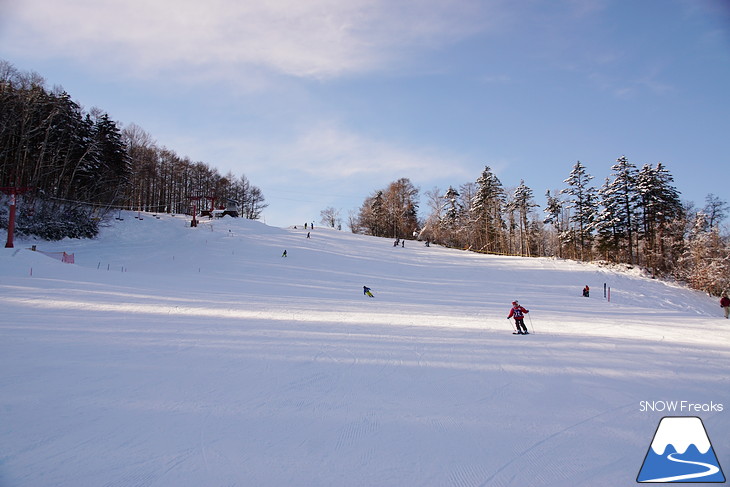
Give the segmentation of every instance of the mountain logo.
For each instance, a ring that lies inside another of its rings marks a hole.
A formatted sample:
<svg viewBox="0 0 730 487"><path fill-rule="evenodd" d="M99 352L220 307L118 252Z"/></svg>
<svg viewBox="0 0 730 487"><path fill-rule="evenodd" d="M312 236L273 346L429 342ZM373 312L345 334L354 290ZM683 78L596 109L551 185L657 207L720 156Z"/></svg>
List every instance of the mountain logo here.
<svg viewBox="0 0 730 487"><path fill-rule="evenodd" d="M670 482L724 483L726 480L704 426L700 417L663 417L660 421L637 478L637 483L647 483Z"/></svg>

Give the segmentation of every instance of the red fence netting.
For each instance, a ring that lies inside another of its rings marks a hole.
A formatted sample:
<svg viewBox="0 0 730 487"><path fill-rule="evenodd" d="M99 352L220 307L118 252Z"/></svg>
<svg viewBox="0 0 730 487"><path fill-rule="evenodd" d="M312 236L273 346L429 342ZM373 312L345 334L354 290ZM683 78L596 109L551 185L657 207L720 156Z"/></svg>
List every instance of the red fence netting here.
<svg viewBox="0 0 730 487"><path fill-rule="evenodd" d="M62 262L71 264L75 263L75 257L73 253L71 254L64 252L48 252L36 250L38 252L45 255L58 260Z"/></svg>

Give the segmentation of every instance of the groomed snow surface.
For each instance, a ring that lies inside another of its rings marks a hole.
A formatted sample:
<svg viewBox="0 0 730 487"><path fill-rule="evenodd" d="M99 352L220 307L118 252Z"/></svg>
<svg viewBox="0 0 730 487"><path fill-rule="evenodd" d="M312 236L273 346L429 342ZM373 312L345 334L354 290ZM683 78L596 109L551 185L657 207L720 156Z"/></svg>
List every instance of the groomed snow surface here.
<svg viewBox="0 0 730 487"><path fill-rule="evenodd" d="M555 260L482 255L409 241L395 249L392 241L328 229L280 228L228 217L191 228L184 216L123 213L96 240L16 241L16 248L0 250L0 487L234 486L626 486L634 483L661 417L671 415L701 416L721 465L730 465L730 326L715 299L674 285L593 265ZM725 406L723 411L645 411L641 401L674 401ZM506 316L514 299L530 310L526 323L535 334L516 337ZM76 264L65 264L27 248L34 244L41 250L74 252ZM611 303L603 298L603 283L611 287ZM371 286L376 298L363 296L362 285ZM586 283L593 289L590 298L580 296Z"/></svg>

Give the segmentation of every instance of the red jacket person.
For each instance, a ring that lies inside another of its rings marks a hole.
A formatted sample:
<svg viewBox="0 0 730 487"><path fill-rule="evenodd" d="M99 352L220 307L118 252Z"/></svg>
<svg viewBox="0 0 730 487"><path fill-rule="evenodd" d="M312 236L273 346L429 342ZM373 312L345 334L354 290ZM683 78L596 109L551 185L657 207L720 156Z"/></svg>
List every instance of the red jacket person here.
<svg viewBox="0 0 730 487"><path fill-rule="evenodd" d="M517 334L529 334L523 320L524 320L524 315L530 311L519 305L518 301L514 301L512 304L513 306L507 318L514 318L517 331Z"/></svg>
<svg viewBox="0 0 730 487"><path fill-rule="evenodd" d="M723 293L722 297L720 301L720 306L723 308L724 312L724 316L727 320L728 319L730 315L730 297L729 299L727 293Z"/></svg>

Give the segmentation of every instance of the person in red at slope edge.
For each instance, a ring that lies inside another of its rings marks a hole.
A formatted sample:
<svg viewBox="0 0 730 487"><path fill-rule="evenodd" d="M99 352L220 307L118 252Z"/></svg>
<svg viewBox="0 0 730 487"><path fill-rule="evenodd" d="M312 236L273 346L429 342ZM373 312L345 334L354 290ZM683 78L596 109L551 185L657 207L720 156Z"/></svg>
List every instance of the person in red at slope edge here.
<svg viewBox="0 0 730 487"><path fill-rule="evenodd" d="M728 319L730 315L730 297L729 299L726 291L725 294L724 292L720 301L720 306L723 308L724 312L724 316L727 320Z"/></svg>
<svg viewBox="0 0 730 487"><path fill-rule="evenodd" d="M507 318L514 318L517 331L517 334L529 334L523 320L524 320L524 315L530 311L519 305L518 301L514 301L512 304L513 306Z"/></svg>

